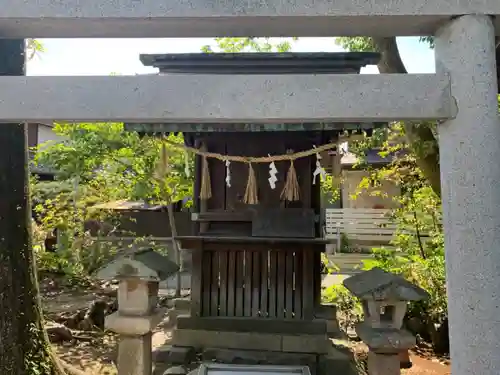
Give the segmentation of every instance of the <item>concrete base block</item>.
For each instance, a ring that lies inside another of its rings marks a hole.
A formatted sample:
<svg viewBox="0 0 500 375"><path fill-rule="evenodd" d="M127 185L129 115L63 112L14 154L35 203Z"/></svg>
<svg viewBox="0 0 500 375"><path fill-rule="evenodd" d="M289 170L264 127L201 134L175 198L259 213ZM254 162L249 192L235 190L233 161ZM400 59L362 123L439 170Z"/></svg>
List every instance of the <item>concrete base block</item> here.
<svg viewBox="0 0 500 375"><path fill-rule="evenodd" d="M315 313L315 317L319 319L332 320L336 320L337 316L337 309L335 305L331 304L320 304L316 309Z"/></svg>
<svg viewBox="0 0 500 375"><path fill-rule="evenodd" d="M173 332L172 344L176 346L191 346L197 349L202 349L217 346L221 348L232 349L269 351L322 354L327 352L331 344L326 335L327 334L309 335L289 335L241 332L224 332L201 330L177 329Z"/></svg>
<svg viewBox="0 0 500 375"><path fill-rule="evenodd" d="M299 321L276 319L252 319L232 317L213 317L193 318L188 314L177 315L177 328L180 329L209 331L238 332L244 333L282 335L314 335L325 334L327 331L327 324L325 319L315 319L311 321Z"/></svg>
<svg viewBox="0 0 500 375"><path fill-rule="evenodd" d="M327 320L326 322L327 330L327 334L329 338L341 338L344 336L341 330L340 329L338 321L336 319L334 320Z"/></svg>
<svg viewBox="0 0 500 375"><path fill-rule="evenodd" d="M370 327L368 323L362 322L356 325L356 331L361 340L371 349L379 353L386 353L390 354L394 353L398 353L402 350L412 348L416 343L415 337L409 332L405 330L393 329L375 329Z"/></svg>
<svg viewBox="0 0 500 375"><path fill-rule="evenodd" d="M309 353L326 354L331 344L326 334L321 335L308 335L286 336L282 336L282 346L281 350L285 352L305 353Z"/></svg>
<svg viewBox="0 0 500 375"><path fill-rule="evenodd" d="M399 354L384 354L372 352L368 352L368 371L370 375L401 375L400 364Z"/></svg>
<svg viewBox="0 0 500 375"><path fill-rule="evenodd" d="M315 314L316 321L320 320L324 320L326 323L326 330L328 337L333 338L342 338L343 336L342 332L340 329L337 318L337 309L335 305L331 304L322 304L317 307Z"/></svg>
<svg viewBox="0 0 500 375"><path fill-rule="evenodd" d="M168 345L164 345L153 352L153 358L156 363L167 363L171 365L186 365L190 363L196 359L196 353L193 347L184 347Z"/></svg>
<svg viewBox="0 0 500 375"><path fill-rule="evenodd" d="M208 347L213 347L216 342L218 346L231 349L245 349L281 351L281 345L282 341L280 335L262 334L234 332L223 332L200 330L177 329L173 332L172 343L177 346L192 346L197 349L202 349Z"/></svg>
<svg viewBox="0 0 500 375"><path fill-rule="evenodd" d="M329 375L333 374L352 375L358 375L358 371L352 353L348 350L340 350L333 346L328 350L327 355L319 356L318 363L318 370L317 375Z"/></svg>
<svg viewBox="0 0 500 375"><path fill-rule="evenodd" d="M173 302L173 306L175 310L186 312L190 311L191 306L191 302L190 298L175 298Z"/></svg>

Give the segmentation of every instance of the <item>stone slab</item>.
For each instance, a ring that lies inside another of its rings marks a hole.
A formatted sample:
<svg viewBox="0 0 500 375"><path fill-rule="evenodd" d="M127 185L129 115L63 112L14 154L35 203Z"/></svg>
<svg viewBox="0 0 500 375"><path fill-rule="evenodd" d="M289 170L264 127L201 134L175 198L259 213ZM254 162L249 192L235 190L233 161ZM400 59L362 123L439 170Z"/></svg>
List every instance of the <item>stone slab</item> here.
<svg viewBox="0 0 500 375"><path fill-rule="evenodd" d="M165 375L185 375L189 372L188 371L184 366L174 366L169 368L162 374Z"/></svg>
<svg viewBox="0 0 500 375"><path fill-rule="evenodd" d="M184 298L175 298L173 301L173 308L179 311L189 311L191 307L191 299L188 297Z"/></svg>
<svg viewBox="0 0 500 375"><path fill-rule="evenodd" d="M188 2L163 0L130 0L114 1L88 0L84 2L77 0L56 1L50 0L0 0L0 28L3 37L16 38L37 37L42 38L95 37L112 38L163 37L268 36L309 36L313 37L338 35L353 36L363 35L386 36L433 35L438 27L454 16L469 14L500 15L500 3L496 0L461 0L445 1L413 0L299 0L291 2L278 0L243 0L221 1L192 0Z"/></svg>
<svg viewBox="0 0 500 375"><path fill-rule="evenodd" d="M310 367L315 365L317 358L316 354L292 353L288 353L271 351L253 350L238 350L218 348L208 348L203 351L202 356L203 361L211 362L213 361L222 363L235 364L258 365L256 364L278 365L282 366L286 365L295 366L308 366Z"/></svg>
<svg viewBox="0 0 500 375"><path fill-rule="evenodd" d="M144 335L151 332L164 318L167 310L162 308L157 310L153 316L128 316L122 315L118 312L108 315L105 319L105 328L122 335L135 336Z"/></svg>
<svg viewBox="0 0 500 375"><path fill-rule="evenodd" d="M288 353L267 351L249 350L237 350L213 348L208 348L202 352L202 360L205 362L214 362L228 364L259 365L286 366L307 366L310 370L311 374L316 374L317 364L317 355L313 354L297 353Z"/></svg>
<svg viewBox="0 0 500 375"><path fill-rule="evenodd" d="M326 320L326 322L327 334L329 338L334 338L339 339L344 337L345 335L340 328L338 320L334 319L336 320Z"/></svg>
<svg viewBox="0 0 500 375"><path fill-rule="evenodd" d="M0 122L50 122L55 120L72 122L103 121L202 123L206 122L227 123L245 122L260 123L347 122L359 122L429 119L448 119L456 115L455 103L452 98L447 75L417 74L359 75L355 74L335 75L209 75L174 74L170 75L63 77L0 77Z"/></svg>
<svg viewBox="0 0 500 375"><path fill-rule="evenodd" d="M168 363L172 365L186 365L190 363L196 359L196 353L193 347L184 347L168 345L165 345L158 348L153 351L153 358L154 362L159 363Z"/></svg>
<svg viewBox="0 0 500 375"><path fill-rule="evenodd" d="M178 346L192 346L196 349L202 349L208 347L212 347L216 344L222 347L232 349L240 349L281 351L282 340L280 335L232 332L223 332L200 330L177 329L173 332L172 343Z"/></svg>
<svg viewBox="0 0 500 375"><path fill-rule="evenodd" d="M380 329L372 328L366 323L361 323L356 326L356 332L361 340L372 350L382 353L398 353L403 349L409 349L416 345L416 339L411 333L405 330L393 329Z"/></svg>
<svg viewBox="0 0 500 375"><path fill-rule="evenodd" d="M282 351L285 352L308 353L313 353L324 354L328 352L329 347L331 347L331 343L326 334L320 335L295 335L297 336L287 335L282 337Z"/></svg>
<svg viewBox="0 0 500 375"><path fill-rule="evenodd" d="M316 309L315 313L315 317L320 319L333 320L337 318L337 309L336 305L332 304L320 304Z"/></svg>
<svg viewBox="0 0 500 375"><path fill-rule="evenodd" d="M327 322L324 320L302 321L271 319L251 319L245 318L215 317L193 318L189 315L178 315L177 320L177 328L182 329L204 330L213 331L225 331L244 332L282 334L298 335L305 334L323 334L327 332Z"/></svg>
<svg viewBox="0 0 500 375"><path fill-rule="evenodd" d="M326 353L331 344L326 335L288 335L257 333L229 332L224 332L200 330L176 329L173 333L172 344L178 346L191 346L198 350L209 348L217 347L225 349L252 350L283 352L308 353L312 353L317 354Z"/></svg>

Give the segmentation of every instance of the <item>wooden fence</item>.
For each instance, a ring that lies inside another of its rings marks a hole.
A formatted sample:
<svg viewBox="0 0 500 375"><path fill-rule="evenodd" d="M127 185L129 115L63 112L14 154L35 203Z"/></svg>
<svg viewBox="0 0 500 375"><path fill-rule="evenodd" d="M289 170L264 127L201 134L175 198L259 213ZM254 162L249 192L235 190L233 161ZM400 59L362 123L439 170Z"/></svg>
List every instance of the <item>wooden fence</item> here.
<svg viewBox="0 0 500 375"><path fill-rule="evenodd" d="M325 230L326 238L336 240L339 250L342 233L350 240L376 244L386 244L390 242L396 230L396 225L389 219L389 210L381 209L325 209Z"/></svg>

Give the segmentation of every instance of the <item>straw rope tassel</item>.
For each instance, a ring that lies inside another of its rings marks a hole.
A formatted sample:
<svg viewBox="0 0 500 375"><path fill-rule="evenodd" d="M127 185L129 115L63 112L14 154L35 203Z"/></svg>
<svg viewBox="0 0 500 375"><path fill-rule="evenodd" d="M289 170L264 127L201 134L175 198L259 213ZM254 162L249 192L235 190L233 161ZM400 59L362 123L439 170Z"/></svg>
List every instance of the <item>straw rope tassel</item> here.
<svg viewBox="0 0 500 375"><path fill-rule="evenodd" d="M202 164L202 171L201 186L199 198L203 200L207 200L211 198L212 196L211 185L210 174L207 157L203 155Z"/></svg>
<svg viewBox="0 0 500 375"><path fill-rule="evenodd" d="M252 163L248 163L249 168L248 171L248 179L243 201L247 204L259 204L257 190L257 185L255 173Z"/></svg>
<svg viewBox="0 0 500 375"><path fill-rule="evenodd" d="M298 201L300 198L300 189L294 164L294 160L292 158L290 161L290 166L287 175L286 182L281 194L281 199L289 201Z"/></svg>

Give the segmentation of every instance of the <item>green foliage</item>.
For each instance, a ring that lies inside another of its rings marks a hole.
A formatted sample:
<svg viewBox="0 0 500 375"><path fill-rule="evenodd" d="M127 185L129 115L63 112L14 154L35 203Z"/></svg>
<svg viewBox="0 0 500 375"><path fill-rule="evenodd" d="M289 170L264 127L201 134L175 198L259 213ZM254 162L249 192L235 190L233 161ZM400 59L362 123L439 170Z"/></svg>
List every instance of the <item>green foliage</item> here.
<svg viewBox="0 0 500 375"><path fill-rule="evenodd" d="M45 52L45 48L41 42L35 39L26 39L26 55L28 60L30 60L41 53Z"/></svg>
<svg viewBox="0 0 500 375"><path fill-rule="evenodd" d="M336 37L336 44L348 51L355 52L371 52L375 50L372 39L369 37Z"/></svg>
<svg viewBox="0 0 500 375"><path fill-rule="evenodd" d="M363 314L361 304L358 298L354 297L343 285L333 285L326 288L325 289L322 294L322 299L324 303L328 303L335 304L337 310L339 323L342 329L346 332L351 329L354 329L355 324L362 320Z"/></svg>
<svg viewBox="0 0 500 375"><path fill-rule="evenodd" d="M393 218L398 228L392 244L396 247L396 251L382 248L374 249L374 260L365 261L365 270L376 266L401 275L428 291L430 295L429 300L411 304L408 314L430 324L441 324L447 316L447 307L445 281L444 239L441 222L441 210L440 201L429 186L425 186L418 189L411 194L402 198L401 205L393 214Z"/></svg>
<svg viewBox="0 0 500 375"><path fill-rule="evenodd" d="M427 36L425 37L420 37L420 41L423 42L428 43L430 48L434 49L434 37L432 36Z"/></svg>
<svg viewBox="0 0 500 375"><path fill-rule="evenodd" d="M35 249L40 269L60 269L69 274L86 274L100 265L107 258L116 252L119 244L113 243L97 243L85 224L91 222L98 223L97 228L98 235L109 235L117 230L118 217L113 211L95 210L93 205L118 200L141 200L155 204L175 201L192 196L193 177L187 177L185 171L185 154L183 149L165 142L170 172L164 178L166 192L154 176L163 142L161 138L141 137L136 133L124 131L123 124L117 123L56 124L54 130L64 141L56 143L50 142L40 146L34 162L50 167L58 172L57 181L51 182L32 181L33 205L37 220ZM42 240L53 235L55 229L59 233L57 254L46 252ZM174 143L183 144L182 136L169 135L168 140ZM188 166L193 176L193 158L188 158Z"/></svg>
<svg viewBox="0 0 500 375"><path fill-rule="evenodd" d="M24 359L25 365L25 369L24 370L27 375L52 375L56 373L50 350L49 344L41 327L31 323L29 330L31 340L30 343L30 351L26 354Z"/></svg>
<svg viewBox="0 0 500 375"><path fill-rule="evenodd" d="M378 136L349 145L349 150L358 156L359 166L370 170L370 176L364 179L359 186L359 191L370 189L374 195L383 180L391 180L401 188L401 195L398 199L399 208L393 211L392 217L397 225L397 231L392 244L397 251L382 248L374 249L374 260L365 263L365 270L376 266L392 272L399 273L429 292L430 296L428 300L411 304L407 316L416 318L423 328L419 333L439 347L435 328L447 320L447 307L445 273L444 240L441 218L441 201L429 184L423 172L417 165L419 160L438 153L437 134L437 123L412 123L414 132L410 138L411 142L407 141L404 123L393 123L388 130L386 139ZM398 157L385 168L372 170L365 162L365 151L371 148L380 148L381 157L398 153ZM366 36L356 38L338 38L336 42L348 51L371 51L375 49L371 39ZM435 137L426 141L416 135L420 126L430 128ZM434 37L424 37L420 40L427 43L434 49ZM434 170L439 170L437 165Z"/></svg>
<svg viewBox="0 0 500 375"><path fill-rule="evenodd" d="M268 37L264 38L256 38L250 37L236 38L223 37L215 39L216 45L216 51L213 51L212 47L208 45L202 47L202 52L206 53L215 52L235 53L248 52L287 52L291 51L293 41L297 40L297 38L288 38L275 42Z"/></svg>
<svg viewBox="0 0 500 375"><path fill-rule="evenodd" d="M372 52L376 50L371 37L336 37L336 44L348 51L357 52ZM434 37L430 36L425 37L421 37L419 41L429 44L430 48L434 48Z"/></svg>
<svg viewBox="0 0 500 375"><path fill-rule="evenodd" d="M122 123L84 123L82 124L56 124L54 132L66 141L41 145L36 155L35 162L42 165L49 165L58 172L58 180L66 184L82 186L100 199L135 199L155 202L160 199L159 186L152 179L159 157L162 140L158 138L146 137L141 138L137 133L124 131ZM181 147L174 147L167 144L169 163L171 167L169 177L171 186L176 186L177 195L173 199L183 198L192 194L192 178L185 175L185 154ZM172 134L167 139L172 142L182 144L184 138ZM193 158L188 158L190 171L193 171Z"/></svg>
<svg viewBox="0 0 500 375"><path fill-rule="evenodd" d="M400 187L401 195L395 198L397 202L397 208L392 211L391 218L396 225L397 229L391 244L393 248L373 248L374 259L365 262L364 269L378 267L403 276L428 291L430 295L429 300L411 304L407 316L409 318L414 317L431 331L447 319L447 306L445 280L444 242L441 212L441 201L427 182L422 172L417 165L417 153L405 141L405 129L400 123L394 123L387 131L386 138L382 137L371 140L363 139L349 149L360 157L360 166L368 169L370 173L359 184L357 193L368 190L376 195L382 181L390 181ZM381 156L396 156L390 164L378 169L371 169L362 161L365 151L376 146ZM432 341L433 332L418 332ZM425 154L427 145L423 144L419 148L420 155Z"/></svg>
<svg viewBox="0 0 500 375"><path fill-rule="evenodd" d="M334 176L328 172L325 178L321 180L321 184L320 186L322 193L328 198L330 202L334 202L340 200L340 192L341 176Z"/></svg>

